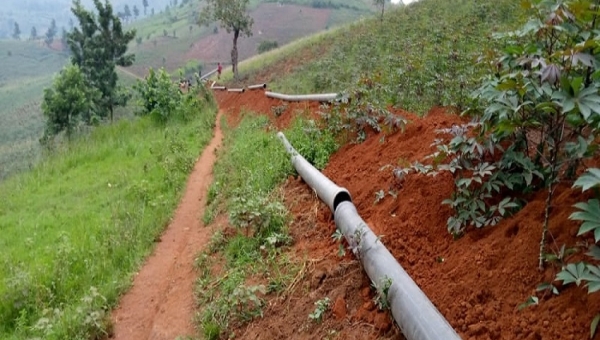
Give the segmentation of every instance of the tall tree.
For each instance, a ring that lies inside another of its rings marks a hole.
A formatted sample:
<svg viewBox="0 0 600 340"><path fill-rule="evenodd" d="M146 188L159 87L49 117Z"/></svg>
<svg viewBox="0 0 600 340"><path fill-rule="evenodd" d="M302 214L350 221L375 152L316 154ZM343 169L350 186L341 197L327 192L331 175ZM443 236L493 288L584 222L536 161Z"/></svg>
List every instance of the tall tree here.
<svg viewBox="0 0 600 340"><path fill-rule="evenodd" d="M131 18L132 14L130 9L128 5L126 4L124 8L124 15L127 19L128 21Z"/></svg>
<svg viewBox="0 0 600 340"><path fill-rule="evenodd" d="M144 11L144 15L146 15L147 11L147 7L149 6L148 1L149 0L143 0L142 5L143 3Z"/></svg>
<svg viewBox="0 0 600 340"><path fill-rule="evenodd" d="M122 95L122 91L117 85L117 79L116 66L131 66L136 56L127 53L127 46L135 37L135 30L123 31L122 23L114 13L111 4L106 0L103 5L100 0L94 0L96 12L88 11L82 6L81 0L74 0L72 11L80 25L67 35L69 47L71 51L73 64L79 66L89 83L100 91L101 97L97 105L102 117L109 115L112 121L115 106L124 105L127 98Z"/></svg>
<svg viewBox="0 0 600 340"><path fill-rule="evenodd" d="M35 26L34 25L31 29L30 38L30 40L36 40L37 38L37 30Z"/></svg>
<svg viewBox="0 0 600 340"><path fill-rule="evenodd" d="M14 25L14 29L12 37L15 39L19 40L20 38L21 31L19 26L17 22L15 22Z"/></svg>
<svg viewBox="0 0 600 340"><path fill-rule="evenodd" d="M45 41L46 45L50 46L52 43L57 32L56 22L55 19L52 19L51 24L47 31L45 35Z"/></svg>
<svg viewBox="0 0 600 340"><path fill-rule="evenodd" d="M232 67L235 79L238 79L238 54L237 43L240 36L245 36L250 37L252 33L251 29L254 21L249 15L247 11L247 7L249 0L205 0L206 4L201 13L199 19L199 24L208 26L213 21L220 21L220 26L225 29L228 33L233 33L233 45L231 53Z"/></svg>
<svg viewBox="0 0 600 340"><path fill-rule="evenodd" d="M68 38L68 33L64 26L63 28L62 26L61 33L61 47L63 51L67 51L69 47L68 46L67 42Z"/></svg>
<svg viewBox="0 0 600 340"><path fill-rule="evenodd" d="M139 10L137 6L135 4L133 7L133 14L136 19L137 19L137 18L139 15Z"/></svg>

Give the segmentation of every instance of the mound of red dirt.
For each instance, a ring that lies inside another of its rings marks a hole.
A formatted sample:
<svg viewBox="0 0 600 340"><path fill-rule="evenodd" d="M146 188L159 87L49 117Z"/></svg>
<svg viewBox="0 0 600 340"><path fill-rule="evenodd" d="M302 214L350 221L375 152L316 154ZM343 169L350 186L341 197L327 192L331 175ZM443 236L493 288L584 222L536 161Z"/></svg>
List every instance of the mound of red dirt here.
<svg viewBox="0 0 600 340"><path fill-rule="evenodd" d="M349 190L361 215L377 235L383 235L382 241L461 336L466 339L589 339L589 323L600 310L600 294L588 295L585 288L565 287L554 281L561 294L539 293L535 289L540 283L553 281L561 264L547 264L544 273L537 269L546 193L539 192L529 196L529 203L515 215L502 221L496 226L471 231L455 241L447 231L446 222L453 211L440 203L453 192L453 178L445 172L434 177L417 174L409 174L400 185L386 165L403 166L422 159L433 152L432 142L439 137L435 131L462 122L458 116L446 113L443 109L434 109L422 118L402 112L410 121L405 130L391 135L371 134L364 143L346 145L333 155L324 173L335 182ZM306 277L298 281L303 288L282 300L273 300L265 318L250 324L244 333L251 338L269 338L268 334L278 334L283 338L305 338L310 335L322 338L330 335L328 330L345 338L398 337L375 327L378 321L391 322L387 313L377 313L370 304L369 283L365 273L353 264L349 266L350 254L342 258L335 257L339 246L329 237L336 230L330 212L300 180L293 180L284 185L286 204L295 217L291 230L296 242L292 251L301 259L308 259L309 267ZM278 127L285 127L299 110L311 110L313 117L317 117L318 104L292 103L278 119L271 109L284 105L282 101L266 98L262 90L243 93L217 93L217 97L230 122L235 125L244 109L267 114ZM557 252L562 245L579 246L578 259L585 250L582 244L593 244L593 239L584 240L576 237L579 225L567 218L573 211L573 204L584 199L581 193L570 188L571 183L562 183L557 189L552 208L548 249ZM306 315L314 310L313 302L325 296L332 298L333 313L318 327L306 322ZM539 304L519 311L518 306L534 295L540 297ZM387 194L377 203L375 193L382 190ZM387 195L389 191L397 192L397 196Z"/></svg>
<svg viewBox="0 0 600 340"><path fill-rule="evenodd" d="M280 296L270 299L262 317L239 330L235 331L243 339L348 339L352 340L385 339L404 339L396 326L392 328L392 321L388 312L379 311L373 302L373 295L369 280L358 262L349 255L337 257L338 245L331 237L336 228L329 210L299 178L290 179L282 186L285 193L285 204L294 218L290 227L290 233L295 243L287 254L302 266L297 276ZM330 298L329 309L320 322L309 319L309 315L315 311L315 301Z"/></svg>
<svg viewBox="0 0 600 340"><path fill-rule="evenodd" d="M283 129L289 126L290 124L297 115L303 115L314 118L319 118L319 103L313 102L289 102L267 97L264 90L247 90L242 93L237 92L217 91L213 92L219 104L219 108L225 113L229 126L236 126L239 122L244 112L252 112L268 116L273 124L279 129Z"/></svg>
<svg viewBox="0 0 600 340"><path fill-rule="evenodd" d="M373 135L363 143L346 145L333 156L324 172L330 179L349 190L361 215L377 235L384 235L382 241L463 338L469 339L589 339L589 323L600 310L600 294L587 295L585 289L572 286L562 288L559 296L540 295L540 304L519 311L518 306L534 294L539 283L553 281L559 265L548 265L544 272L539 272L537 266L546 192L538 192L523 209L497 226L471 231L456 241L446 230L446 222L453 211L440 203L451 196L454 179L446 172L434 177L417 174L408 175L402 184L398 184L389 168L381 170L387 164L396 166L419 161L434 151L431 144L437 136L435 130L461 122L458 117L436 108L423 118L410 117L410 122L405 132L389 136ZM548 246L557 251L564 243L571 247L583 240L575 238L579 225L567 218L573 211L572 205L583 198L579 191L572 191L567 183L557 188L551 215L550 231L552 236ZM380 190L386 192L384 199L375 203L375 193ZM319 221L330 224L328 215L321 212ZM393 190L397 191L397 199L386 193Z"/></svg>

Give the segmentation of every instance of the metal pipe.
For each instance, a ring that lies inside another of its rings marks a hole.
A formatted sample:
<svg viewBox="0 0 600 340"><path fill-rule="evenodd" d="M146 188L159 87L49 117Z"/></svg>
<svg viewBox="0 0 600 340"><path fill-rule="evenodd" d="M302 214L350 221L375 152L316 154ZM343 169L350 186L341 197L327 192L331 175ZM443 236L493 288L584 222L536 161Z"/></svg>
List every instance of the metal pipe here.
<svg viewBox="0 0 600 340"><path fill-rule="evenodd" d="M243 88L230 88L226 90L229 92L238 92L242 93L245 92L245 89Z"/></svg>
<svg viewBox="0 0 600 340"><path fill-rule="evenodd" d="M328 206L333 212L336 225L344 235L349 244L359 259L372 282L380 284L389 278L391 284L387 292L387 299L394 319L400 327L405 337L410 340L459 340L460 338L456 332L406 272L358 214L356 209L347 190L339 187L306 161L293 147L280 131L277 135L281 140L286 150L290 154L292 163L297 172L304 180Z"/></svg>
<svg viewBox="0 0 600 340"><path fill-rule="evenodd" d="M301 155L297 152L287 140L283 133L280 132L276 135L279 137L287 151L291 156L291 162L298 173L308 185L316 191L318 197L324 202L325 202L332 212L333 214L339 203L345 201L351 201L351 196L347 189L338 186L330 180L314 167Z"/></svg>
<svg viewBox="0 0 600 340"><path fill-rule="evenodd" d="M337 93L318 94L296 95L289 95L266 91L265 93L267 97L269 97L289 101L318 101L322 102L327 101L332 101L339 97Z"/></svg>
<svg viewBox="0 0 600 340"><path fill-rule="evenodd" d="M267 84L265 83L261 84L252 85L248 86L249 91L250 90L263 88L264 89L268 88L267 87Z"/></svg>

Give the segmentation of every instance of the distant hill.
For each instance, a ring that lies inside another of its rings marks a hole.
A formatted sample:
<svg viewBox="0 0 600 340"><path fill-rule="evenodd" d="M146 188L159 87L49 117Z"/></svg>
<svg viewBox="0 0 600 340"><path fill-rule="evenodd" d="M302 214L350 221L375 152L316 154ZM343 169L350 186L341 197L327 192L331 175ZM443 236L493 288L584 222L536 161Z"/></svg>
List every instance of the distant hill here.
<svg viewBox="0 0 600 340"><path fill-rule="evenodd" d="M32 27L35 26L39 36L44 34L50 25L52 19L55 19L58 28L64 27L69 30L69 19L74 17L71 12L72 0L3 0L0 9L0 38L8 38L12 36L15 22L20 26L22 40L29 37ZM144 17L143 4L142 0L110 0L116 12L123 11L127 4L132 12L134 4L140 11L140 18ZM164 10L167 5L172 5L174 0L148 0L147 16L149 16L153 7L157 14ZM93 7L93 0L81 0L85 7ZM187 1L197 3L198 0L189 0ZM178 0L178 6L183 0Z"/></svg>
<svg viewBox="0 0 600 340"><path fill-rule="evenodd" d="M59 37L50 47L45 46L42 40L27 41L30 31L29 23L37 25L38 36L43 35L51 20L56 19L59 32L61 27L69 23L71 0L2 0L0 11L0 36L11 35L15 18L19 18L22 33L21 40L0 39L0 115L0 180L13 173L23 170L36 163L41 153L38 140L43 132L43 119L40 106L44 88L50 85L54 76L69 59L62 51ZM232 37L214 23L206 27L196 26L196 18L201 9L199 0L178 0L175 7L174 0L148 0L149 4L146 17L142 15L136 20L128 20L125 27L136 29L138 40L131 43L130 50L137 55L134 65L118 75L124 85L131 85L135 80L131 75L143 77L149 67L164 67L171 72L183 67L190 71L197 72L198 68L211 69L218 61L229 63L232 44ZM372 0L290 0L274 1L250 0L250 11L255 20L252 37L239 39L240 61L258 53L258 46L263 42L275 42L280 46L294 40L373 13ZM115 11L121 11L126 3L131 9L135 3L143 14L142 0L112 0ZM92 0L82 0L86 8L92 8ZM131 115L130 109L124 109L122 115ZM158 8L151 15L151 8Z"/></svg>
<svg viewBox="0 0 600 340"><path fill-rule="evenodd" d="M219 27L218 22L205 27L198 27L195 23L200 9L194 2L189 5L170 10L166 13L134 22L129 26L136 29L138 41L132 43L131 50L136 53L136 61L131 70L139 75L144 75L149 67L165 67L172 72L192 60L204 66L205 70L212 68L219 62L229 63L231 59L232 36ZM254 19L253 36L241 38L238 43L239 59L242 60L258 54L258 46L263 42L276 42L279 47L303 36L310 35L337 25L353 22L362 17L372 15L375 9L371 0L303 0L261 1L251 1L251 15Z"/></svg>

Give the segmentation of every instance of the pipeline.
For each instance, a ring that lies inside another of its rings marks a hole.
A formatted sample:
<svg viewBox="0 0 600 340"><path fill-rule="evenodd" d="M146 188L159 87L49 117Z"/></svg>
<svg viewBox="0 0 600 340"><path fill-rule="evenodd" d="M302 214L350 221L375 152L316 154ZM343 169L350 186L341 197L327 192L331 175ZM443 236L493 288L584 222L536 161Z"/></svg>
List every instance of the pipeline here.
<svg viewBox="0 0 600 340"><path fill-rule="evenodd" d="M269 97L289 101L318 101L322 102L335 100L339 95L336 93L319 94L297 95L290 95L282 94L268 91L264 93Z"/></svg>
<svg viewBox="0 0 600 340"><path fill-rule="evenodd" d="M226 90L229 92L238 92L242 93L245 92L245 88L230 88Z"/></svg>
<svg viewBox="0 0 600 340"><path fill-rule="evenodd" d="M212 75L218 71L218 69L216 68L213 70L212 70L205 74L200 77L200 80L204 80L208 78Z"/></svg>
<svg viewBox="0 0 600 340"><path fill-rule="evenodd" d="M392 314L407 340L459 340L460 338L456 332L383 244L378 239L374 233L358 214L356 209L347 190L339 187L315 168L297 152L280 131L277 135L290 155L292 164L298 173L333 212L336 225L344 235L349 244L361 262L369 278L376 284L381 284L384 279L391 279L387 296Z"/></svg>
<svg viewBox="0 0 600 340"><path fill-rule="evenodd" d="M216 90L226 90L226 87L224 86L215 86L216 82L217 81L213 81L210 87L211 89Z"/></svg>
<svg viewBox="0 0 600 340"><path fill-rule="evenodd" d="M265 83L261 84L252 85L248 86L249 91L250 90L257 89L265 89L267 88L267 84Z"/></svg>

